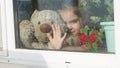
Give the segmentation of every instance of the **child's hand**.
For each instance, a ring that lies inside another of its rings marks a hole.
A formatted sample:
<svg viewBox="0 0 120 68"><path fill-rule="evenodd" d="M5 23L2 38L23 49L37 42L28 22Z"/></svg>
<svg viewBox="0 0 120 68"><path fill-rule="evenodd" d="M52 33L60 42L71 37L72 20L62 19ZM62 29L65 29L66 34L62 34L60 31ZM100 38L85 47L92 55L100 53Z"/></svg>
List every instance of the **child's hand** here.
<svg viewBox="0 0 120 68"><path fill-rule="evenodd" d="M53 34L53 38L50 34L51 33L47 33L47 35L49 39L51 44L52 44L53 48L58 49L60 49L62 46L62 44L67 34L65 33L63 37L62 38L60 27L59 25L55 24L56 25L52 25Z"/></svg>

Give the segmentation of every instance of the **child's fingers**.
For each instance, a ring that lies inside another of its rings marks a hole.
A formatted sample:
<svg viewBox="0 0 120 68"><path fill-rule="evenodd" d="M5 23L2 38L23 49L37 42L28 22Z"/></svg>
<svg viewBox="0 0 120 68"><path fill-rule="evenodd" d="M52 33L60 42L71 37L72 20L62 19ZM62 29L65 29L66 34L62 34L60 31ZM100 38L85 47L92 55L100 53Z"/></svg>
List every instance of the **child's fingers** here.
<svg viewBox="0 0 120 68"><path fill-rule="evenodd" d="M63 37L62 38L63 41L66 37L67 33L64 33Z"/></svg>
<svg viewBox="0 0 120 68"><path fill-rule="evenodd" d="M52 25L53 35L55 35L56 34L55 25Z"/></svg>
<svg viewBox="0 0 120 68"><path fill-rule="evenodd" d="M47 36L50 41L52 40L52 35L51 37L50 33L47 33Z"/></svg>
<svg viewBox="0 0 120 68"><path fill-rule="evenodd" d="M58 32L61 34L60 26L58 24Z"/></svg>
<svg viewBox="0 0 120 68"><path fill-rule="evenodd" d="M60 27L61 26L57 25L56 30L56 34L61 37L61 32Z"/></svg>

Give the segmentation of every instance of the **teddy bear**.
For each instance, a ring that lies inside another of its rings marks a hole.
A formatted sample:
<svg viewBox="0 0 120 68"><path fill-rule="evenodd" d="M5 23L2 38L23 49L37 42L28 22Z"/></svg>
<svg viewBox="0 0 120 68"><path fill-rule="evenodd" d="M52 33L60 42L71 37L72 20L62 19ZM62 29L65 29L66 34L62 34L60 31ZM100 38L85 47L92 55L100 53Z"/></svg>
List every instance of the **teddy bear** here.
<svg viewBox="0 0 120 68"><path fill-rule="evenodd" d="M50 32L52 36L52 30L51 25L54 24L58 24L60 26L61 32L62 34L66 32L66 27L64 23L64 22L56 11L50 10L43 10L41 11L35 10L32 15L30 21L28 20L24 20L20 22L19 26L20 28L19 27L20 31L20 39L22 42L24 46L24 47L29 48L44 49L53 49L50 43L49 42L48 38L47 37L46 33Z"/></svg>

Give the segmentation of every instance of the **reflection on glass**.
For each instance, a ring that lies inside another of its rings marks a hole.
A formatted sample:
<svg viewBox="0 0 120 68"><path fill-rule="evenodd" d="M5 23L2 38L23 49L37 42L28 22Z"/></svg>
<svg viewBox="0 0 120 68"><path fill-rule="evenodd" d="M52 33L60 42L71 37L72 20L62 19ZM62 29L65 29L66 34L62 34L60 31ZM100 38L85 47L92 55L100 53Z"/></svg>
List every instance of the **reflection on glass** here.
<svg viewBox="0 0 120 68"><path fill-rule="evenodd" d="M113 6L113 0L99 0L95 1L87 0L24 0L14 0L14 16L15 24L16 44L16 48L36 49L53 50L75 51L86 52L108 53L106 43L105 33L103 28L100 24L100 22L113 21L114 21Z"/></svg>

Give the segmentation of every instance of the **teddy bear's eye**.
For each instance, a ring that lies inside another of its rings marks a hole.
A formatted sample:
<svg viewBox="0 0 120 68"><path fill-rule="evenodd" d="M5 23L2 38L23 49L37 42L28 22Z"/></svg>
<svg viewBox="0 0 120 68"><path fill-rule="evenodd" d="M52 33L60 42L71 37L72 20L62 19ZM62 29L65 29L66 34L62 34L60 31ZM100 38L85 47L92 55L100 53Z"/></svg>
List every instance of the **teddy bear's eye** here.
<svg viewBox="0 0 120 68"><path fill-rule="evenodd" d="M37 23L40 24L40 21Z"/></svg>

